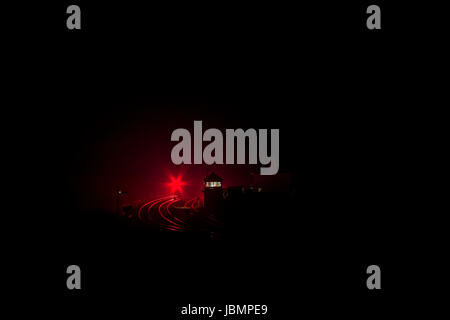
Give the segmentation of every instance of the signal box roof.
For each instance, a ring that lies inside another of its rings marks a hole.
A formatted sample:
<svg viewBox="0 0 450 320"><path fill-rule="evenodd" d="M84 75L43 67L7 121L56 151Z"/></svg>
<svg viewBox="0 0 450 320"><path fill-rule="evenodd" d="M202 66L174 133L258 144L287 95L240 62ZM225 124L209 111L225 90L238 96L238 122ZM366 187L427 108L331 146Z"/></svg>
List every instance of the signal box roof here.
<svg viewBox="0 0 450 320"><path fill-rule="evenodd" d="M223 181L223 178L222 178L213 172L213 173L210 174L204 178L205 183L206 182Z"/></svg>

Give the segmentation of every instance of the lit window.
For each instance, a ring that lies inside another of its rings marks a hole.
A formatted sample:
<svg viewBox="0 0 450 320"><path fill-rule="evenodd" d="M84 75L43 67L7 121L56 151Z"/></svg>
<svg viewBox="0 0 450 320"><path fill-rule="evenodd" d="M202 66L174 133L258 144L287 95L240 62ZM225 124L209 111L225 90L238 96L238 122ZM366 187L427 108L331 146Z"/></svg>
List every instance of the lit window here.
<svg viewBox="0 0 450 320"><path fill-rule="evenodd" d="M206 182L206 187L219 187L221 186L221 182Z"/></svg>

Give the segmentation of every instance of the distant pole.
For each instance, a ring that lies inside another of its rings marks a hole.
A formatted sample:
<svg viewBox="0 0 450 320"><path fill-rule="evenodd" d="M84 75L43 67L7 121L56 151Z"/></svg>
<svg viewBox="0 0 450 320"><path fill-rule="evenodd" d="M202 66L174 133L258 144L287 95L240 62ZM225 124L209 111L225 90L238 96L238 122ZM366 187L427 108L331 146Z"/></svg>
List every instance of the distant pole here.
<svg viewBox="0 0 450 320"><path fill-rule="evenodd" d="M116 189L116 210L118 214L122 214L121 205L121 198L123 194L128 193L123 191L118 187Z"/></svg>
<svg viewBox="0 0 450 320"><path fill-rule="evenodd" d="M120 210L120 197L121 191L119 187L117 187L116 190L116 211L119 215L121 213Z"/></svg>

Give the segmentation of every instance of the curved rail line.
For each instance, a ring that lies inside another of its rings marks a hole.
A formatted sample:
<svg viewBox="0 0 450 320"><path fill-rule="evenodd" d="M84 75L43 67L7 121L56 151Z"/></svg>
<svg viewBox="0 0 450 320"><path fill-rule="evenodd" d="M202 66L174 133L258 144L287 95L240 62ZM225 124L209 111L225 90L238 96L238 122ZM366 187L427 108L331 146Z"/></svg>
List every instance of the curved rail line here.
<svg viewBox="0 0 450 320"><path fill-rule="evenodd" d="M150 217L151 208L158 203L169 198L173 198L173 196L169 195L170 196L159 197L161 198L154 199L144 204L139 208L138 213L138 219L144 222L143 213L144 208L146 208L146 212L147 218L148 220Z"/></svg>
<svg viewBox="0 0 450 320"><path fill-rule="evenodd" d="M141 222L158 224L161 228L172 231L182 231L187 229L187 221L183 220L183 216L177 216L173 209L176 204L179 203L185 208L189 208L193 212L199 212L200 202L200 198L196 197L186 200L182 199L178 196L174 195L169 195L165 196L162 196L147 202L140 206L137 212L137 217ZM209 222L217 224L218 221L214 221Z"/></svg>

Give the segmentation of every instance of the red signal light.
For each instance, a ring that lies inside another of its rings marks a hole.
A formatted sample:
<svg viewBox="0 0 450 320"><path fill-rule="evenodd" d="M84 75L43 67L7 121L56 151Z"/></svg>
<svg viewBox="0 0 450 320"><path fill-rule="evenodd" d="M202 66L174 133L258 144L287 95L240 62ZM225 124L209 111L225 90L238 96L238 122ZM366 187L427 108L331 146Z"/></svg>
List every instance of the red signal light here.
<svg viewBox="0 0 450 320"><path fill-rule="evenodd" d="M185 184L186 183L182 181L182 178L183 177L179 176L176 178L172 176L170 177L171 181L167 184L170 188L170 192L172 193L183 192L182 188Z"/></svg>

